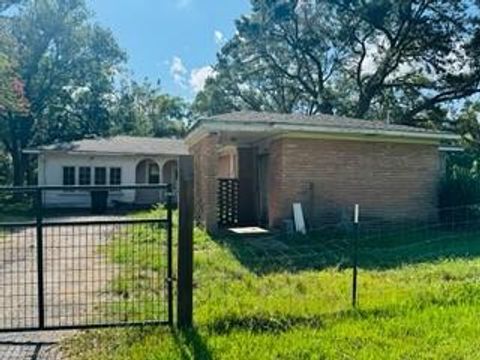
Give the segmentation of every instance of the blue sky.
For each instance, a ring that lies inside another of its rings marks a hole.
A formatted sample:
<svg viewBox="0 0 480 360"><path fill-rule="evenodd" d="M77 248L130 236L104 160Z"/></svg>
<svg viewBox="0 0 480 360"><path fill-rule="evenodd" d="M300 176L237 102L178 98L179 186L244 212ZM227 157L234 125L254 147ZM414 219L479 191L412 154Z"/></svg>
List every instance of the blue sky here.
<svg viewBox="0 0 480 360"><path fill-rule="evenodd" d="M174 95L181 96L191 100L201 87L205 79L211 72L210 66L215 63L216 54L223 42L234 34L234 20L249 11L249 0L88 0L90 8L94 11L97 22L111 29L120 45L127 51L129 59L128 66L133 72L134 78L140 80L147 77L154 81L160 79L163 90Z"/></svg>

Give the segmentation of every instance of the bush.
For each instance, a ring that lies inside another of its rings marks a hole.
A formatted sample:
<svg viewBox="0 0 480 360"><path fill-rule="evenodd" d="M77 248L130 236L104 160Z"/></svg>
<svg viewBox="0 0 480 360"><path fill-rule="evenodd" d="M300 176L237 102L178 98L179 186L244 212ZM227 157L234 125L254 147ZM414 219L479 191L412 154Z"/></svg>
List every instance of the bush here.
<svg viewBox="0 0 480 360"><path fill-rule="evenodd" d="M439 202L440 208L445 208L458 207L476 204L480 203L480 180L476 174L472 174L469 169L457 169L454 174L447 174L443 180L441 180Z"/></svg>
<svg viewBox="0 0 480 360"><path fill-rule="evenodd" d="M2 186L11 184L12 180L12 175L11 177L12 172L11 163L9 156L2 152L0 152L0 185L3 185Z"/></svg>
<svg viewBox="0 0 480 360"><path fill-rule="evenodd" d="M466 154L459 156L450 156L447 160L446 173L440 184L439 197L440 219L444 221L454 222L465 221L470 218L479 216L478 206L480 203L480 176L479 165L477 161L473 156Z"/></svg>

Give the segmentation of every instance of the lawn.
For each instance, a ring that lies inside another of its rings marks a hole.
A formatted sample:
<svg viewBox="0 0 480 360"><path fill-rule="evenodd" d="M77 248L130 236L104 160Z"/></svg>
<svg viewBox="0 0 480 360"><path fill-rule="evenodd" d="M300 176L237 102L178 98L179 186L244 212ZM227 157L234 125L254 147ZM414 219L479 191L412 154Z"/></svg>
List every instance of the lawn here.
<svg viewBox="0 0 480 360"><path fill-rule="evenodd" d="M318 234L303 238L272 237L247 239L224 236L213 239L199 229L195 229L195 329L185 332L171 331L165 328L119 329L86 332L64 343L65 352L78 359L308 359L480 359L480 322L476 319L480 313L480 232L474 229L412 229L399 235L385 234L381 236L360 239L359 304L355 310L351 305L351 244L348 238ZM142 248L134 243L122 242L122 246L112 245L103 250L110 259L124 267L127 277L133 259L153 274L165 266L141 254ZM147 288L148 281L137 287L117 279L111 285L117 291L129 293L129 297L146 297L159 289ZM132 317L142 318L148 311L142 314L132 308Z"/></svg>
<svg viewBox="0 0 480 360"><path fill-rule="evenodd" d="M0 193L0 202L2 205L0 209L0 223L30 221L35 218L35 212L30 200L26 197L19 201L13 200L11 196L6 196Z"/></svg>

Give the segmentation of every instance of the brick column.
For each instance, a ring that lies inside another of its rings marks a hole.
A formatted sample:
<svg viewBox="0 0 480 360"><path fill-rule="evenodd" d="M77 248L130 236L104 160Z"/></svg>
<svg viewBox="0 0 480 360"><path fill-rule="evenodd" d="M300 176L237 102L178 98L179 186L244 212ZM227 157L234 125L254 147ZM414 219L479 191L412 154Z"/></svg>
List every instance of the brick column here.
<svg viewBox="0 0 480 360"><path fill-rule="evenodd" d="M218 154L217 150L218 138L218 134L209 134L191 147L190 151L194 158L195 184L194 182L195 200L195 219L197 223L205 228L209 232L216 232L218 227L217 220L217 188L218 166Z"/></svg>

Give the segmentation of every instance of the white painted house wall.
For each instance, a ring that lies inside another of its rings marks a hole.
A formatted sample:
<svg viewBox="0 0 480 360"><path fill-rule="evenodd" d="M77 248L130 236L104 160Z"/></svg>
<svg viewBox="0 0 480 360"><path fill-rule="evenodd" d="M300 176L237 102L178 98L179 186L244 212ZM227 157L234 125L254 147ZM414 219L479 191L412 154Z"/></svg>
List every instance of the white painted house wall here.
<svg viewBox="0 0 480 360"><path fill-rule="evenodd" d="M95 167L107 167L107 186L109 183L109 167L118 167L122 169L121 174L122 174L121 185L132 185L136 183L136 169L138 164L143 160L151 159L158 164L160 171L160 183L164 183L163 174L163 166L170 160L178 161L177 156L155 155L157 156L143 155L119 154L112 155L106 154L89 154L53 152L45 152L38 155L38 184L50 186L55 185L63 185L63 167L72 166L76 167L76 185L78 185L79 167L91 167L92 184L93 186L94 172ZM44 204L48 207L62 207L83 208L90 207L90 195L88 192L54 191L46 191L44 197ZM123 190L116 192L110 192L109 197L109 207L114 200L133 203L135 200L135 190Z"/></svg>

